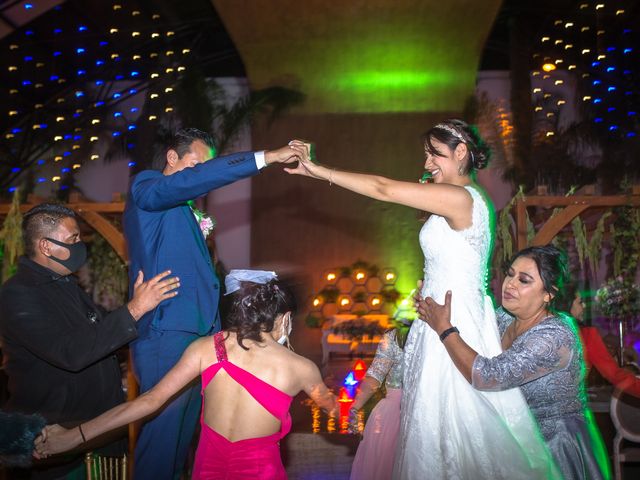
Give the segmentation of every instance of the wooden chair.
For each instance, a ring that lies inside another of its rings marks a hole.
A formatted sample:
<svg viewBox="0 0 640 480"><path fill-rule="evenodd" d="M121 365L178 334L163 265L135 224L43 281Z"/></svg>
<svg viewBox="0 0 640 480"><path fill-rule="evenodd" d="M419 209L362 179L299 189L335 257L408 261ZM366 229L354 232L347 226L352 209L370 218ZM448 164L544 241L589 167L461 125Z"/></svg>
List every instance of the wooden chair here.
<svg viewBox="0 0 640 480"><path fill-rule="evenodd" d="M105 456L99 455L93 452L87 452L85 456L86 476L87 480L127 480L128 476L127 455L115 456Z"/></svg>
<svg viewBox="0 0 640 480"><path fill-rule="evenodd" d="M626 462L640 462L640 399L632 396L616 389L611 397L610 414L614 425L616 429L616 434L613 440L613 458L615 477L616 480L622 480L622 464Z"/></svg>

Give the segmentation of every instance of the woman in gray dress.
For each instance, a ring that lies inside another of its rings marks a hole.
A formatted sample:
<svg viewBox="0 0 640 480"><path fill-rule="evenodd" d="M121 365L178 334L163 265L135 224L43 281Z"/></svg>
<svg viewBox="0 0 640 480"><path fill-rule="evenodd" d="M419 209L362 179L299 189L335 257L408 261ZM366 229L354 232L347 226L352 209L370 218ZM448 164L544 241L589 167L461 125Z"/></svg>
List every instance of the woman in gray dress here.
<svg viewBox="0 0 640 480"><path fill-rule="evenodd" d="M571 317L553 310L554 301L560 296L567 277L566 256L553 245L541 247L530 247L516 253L509 264L502 287L502 308L498 309L497 316L503 351L500 355L490 358L479 355L464 342L464 332L460 332L450 324L451 292L447 293L444 306L437 304L431 298L423 299L415 297L419 316L438 334L456 367L477 390L498 391L519 387L540 427L541 432L564 478L569 479L608 479L611 475L607 453L591 413L587 408L584 384L585 369L582 347L576 326Z"/></svg>

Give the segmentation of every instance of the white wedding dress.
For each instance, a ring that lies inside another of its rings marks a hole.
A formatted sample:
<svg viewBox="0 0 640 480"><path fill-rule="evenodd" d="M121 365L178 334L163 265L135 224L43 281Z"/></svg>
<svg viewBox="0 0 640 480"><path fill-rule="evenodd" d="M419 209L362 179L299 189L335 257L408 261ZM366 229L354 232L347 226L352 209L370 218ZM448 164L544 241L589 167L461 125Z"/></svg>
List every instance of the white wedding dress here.
<svg viewBox="0 0 640 480"><path fill-rule="evenodd" d="M551 458L519 389L497 392L476 391L456 368L436 333L424 322L417 320L413 324L405 346L403 388L400 432L394 467L393 479L493 479L525 479L552 478L556 476ZM443 217L432 215L422 228L419 238L425 257L424 280L422 294L442 304L447 290L452 290L452 324L459 329L461 337L480 355L494 357L502 351L492 300L486 295L487 269L492 246L491 213L481 193L473 187L466 187L473 199L472 226L462 231L453 231Z"/></svg>

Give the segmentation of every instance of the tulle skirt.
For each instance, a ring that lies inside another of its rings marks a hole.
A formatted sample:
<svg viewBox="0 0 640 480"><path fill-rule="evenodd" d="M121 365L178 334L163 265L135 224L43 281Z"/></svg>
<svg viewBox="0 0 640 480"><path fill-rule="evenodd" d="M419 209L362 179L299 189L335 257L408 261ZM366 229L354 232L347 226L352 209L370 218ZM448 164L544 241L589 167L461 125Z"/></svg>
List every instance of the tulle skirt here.
<svg viewBox="0 0 640 480"><path fill-rule="evenodd" d="M363 439L358 447L351 471L350 480L388 480L392 478L392 473L399 429L400 409L402 389L388 389L386 397L378 402L369 417L364 430Z"/></svg>

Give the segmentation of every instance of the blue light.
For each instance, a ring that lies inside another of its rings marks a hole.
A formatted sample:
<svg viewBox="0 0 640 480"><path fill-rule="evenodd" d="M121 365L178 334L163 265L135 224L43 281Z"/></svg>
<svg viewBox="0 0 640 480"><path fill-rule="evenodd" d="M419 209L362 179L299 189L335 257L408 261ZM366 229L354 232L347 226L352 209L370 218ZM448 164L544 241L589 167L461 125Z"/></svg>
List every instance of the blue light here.
<svg viewBox="0 0 640 480"><path fill-rule="evenodd" d="M16 173L20 171L21 169L18 167L13 167L11 170L12 173Z"/></svg>
<svg viewBox="0 0 640 480"><path fill-rule="evenodd" d="M135 88L131 88L128 93L131 95L133 95L137 93L137 90Z"/></svg>
<svg viewBox="0 0 640 480"><path fill-rule="evenodd" d="M22 85L25 86L31 85L33 83L29 80L24 80L23 82L22 80Z"/></svg>
<svg viewBox="0 0 640 480"><path fill-rule="evenodd" d="M81 69L77 71L77 75L79 76L84 75L86 74L86 70L83 70Z"/></svg>
<svg viewBox="0 0 640 480"><path fill-rule="evenodd" d="M133 143L128 143L127 145L127 149L131 149L135 148L135 144ZM135 165L135 162L134 163Z"/></svg>
<svg viewBox="0 0 640 480"><path fill-rule="evenodd" d="M595 61L591 63L592 67L595 67L601 64L600 63L599 61Z"/></svg>
<svg viewBox="0 0 640 480"><path fill-rule="evenodd" d="M67 185L62 185L60 188L60 190L64 190L69 189L69 186Z"/></svg>
<svg viewBox="0 0 640 480"><path fill-rule="evenodd" d="M57 75L51 75L50 77L50 81L57 81L59 78L59 76Z"/></svg>
<svg viewBox="0 0 640 480"><path fill-rule="evenodd" d="M65 151L64 153L63 151L63 156L66 157L70 156L71 154L71 152L69 151Z"/></svg>
<svg viewBox="0 0 640 480"><path fill-rule="evenodd" d="M65 134L63 138L65 139L63 140L68 140L72 139L72 135L70 134Z"/></svg>
<svg viewBox="0 0 640 480"><path fill-rule="evenodd" d="M58 34L62 33L62 29L60 28L55 28L53 31L53 33L57 35Z"/></svg>
<svg viewBox="0 0 640 480"><path fill-rule="evenodd" d="M100 80L97 80L95 83L96 86L100 86L104 84L104 81Z"/></svg>
<svg viewBox="0 0 640 480"><path fill-rule="evenodd" d="M616 50L616 48L614 47L608 47L607 50L608 52L612 52Z"/></svg>
<svg viewBox="0 0 640 480"><path fill-rule="evenodd" d="M117 92L113 94L112 97L112 98L116 99L121 97L121 93L117 93Z"/></svg>
<svg viewBox="0 0 640 480"><path fill-rule="evenodd" d="M25 56L24 59L25 62L28 62L33 60L33 57L31 56Z"/></svg>
<svg viewBox="0 0 640 480"><path fill-rule="evenodd" d="M13 192L18 188L14 186L12 188L11 186L8 190L9 192Z"/></svg>
<svg viewBox="0 0 640 480"><path fill-rule="evenodd" d="M95 102L94 106L96 107L100 107L100 106L104 105L105 102L103 101L97 101L99 102Z"/></svg>
<svg viewBox="0 0 640 480"><path fill-rule="evenodd" d="M70 168L66 167L65 167L61 169L61 173L68 173L70 170Z"/></svg>
<svg viewBox="0 0 640 480"><path fill-rule="evenodd" d="M38 166L39 165L43 165L45 162L45 160L43 159L41 159L37 161Z"/></svg>
<svg viewBox="0 0 640 480"><path fill-rule="evenodd" d="M96 62L96 66L100 66L104 64L104 61L102 60L97 60Z"/></svg>
<svg viewBox="0 0 640 480"><path fill-rule="evenodd" d="M357 385L359 383L355 378L353 371L350 371L348 375L345 378L343 384L348 387Z"/></svg>
<svg viewBox="0 0 640 480"><path fill-rule="evenodd" d="M108 42L106 41L100 41L99 44L99 46L104 46L108 45Z"/></svg>
<svg viewBox="0 0 640 480"><path fill-rule="evenodd" d="M625 91L625 95L628 96L632 95L634 93L630 91Z"/></svg>
<svg viewBox="0 0 640 480"><path fill-rule="evenodd" d="M16 127L17 128L13 128L12 131L13 134L16 134L21 132L21 129Z"/></svg>
<svg viewBox="0 0 640 480"><path fill-rule="evenodd" d="M603 100L599 98L595 98L593 101L594 104L601 103L602 101Z"/></svg>
<svg viewBox="0 0 640 480"><path fill-rule="evenodd" d="M28 10L33 9L33 4L29 3L25 3L24 6L25 9Z"/></svg>
<svg viewBox="0 0 640 480"><path fill-rule="evenodd" d="M609 107L607 110L608 112L612 112L616 110L616 108L614 107Z"/></svg>
<svg viewBox="0 0 640 480"><path fill-rule="evenodd" d="M131 112L133 113L138 111L139 110L138 107L133 107L130 109L130 113Z"/></svg>
<svg viewBox="0 0 640 480"><path fill-rule="evenodd" d="M606 71L609 72L615 71L615 67L607 67Z"/></svg>
<svg viewBox="0 0 640 480"><path fill-rule="evenodd" d="M631 33L632 30L630 29L624 29L623 32L623 34Z"/></svg>
<svg viewBox="0 0 640 480"><path fill-rule="evenodd" d="M630 111L626 114L629 116L633 116L637 115L637 112L633 111Z"/></svg>
<svg viewBox="0 0 640 480"><path fill-rule="evenodd" d="M112 115L116 118L121 117L122 115L122 113L120 112L116 112Z"/></svg>
<svg viewBox="0 0 640 480"><path fill-rule="evenodd" d="M631 74L631 70L624 70L623 73L625 75L629 75Z"/></svg>
<svg viewBox="0 0 640 480"><path fill-rule="evenodd" d="M637 135L633 132L630 132L625 135L628 137L634 137Z"/></svg>
<svg viewBox="0 0 640 480"><path fill-rule="evenodd" d="M78 31L80 32L88 30L87 29L87 27L82 25L78 27Z"/></svg>
<svg viewBox="0 0 640 480"><path fill-rule="evenodd" d="M78 118L82 115L79 113L74 113L73 116L74 118Z"/></svg>
<svg viewBox="0 0 640 480"><path fill-rule="evenodd" d="M613 125L609 127L609 131L613 131L618 130L619 127L615 125Z"/></svg>
<svg viewBox="0 0 640 480"><path fill-rule="evenodd" d="M77 48L76 51L77 54L80 54L85 53L85 49L83 48Z"/></svg>
<svg viewBox="0 0 640 480"><path fill-rule="evenodd" d="M34 35L34 31L30 30L27 30L25 33L25 35L30 36Z"/></svg>
<svg viewBox="0 0 640 480"><path fill-rule="evenodd" d="M61 54L61 52L59 51L55 51L53 54L54 57L60 56Z"/></svg>
<svg viewBox="0 0 640 480"><path fill-rule="evenodd" d="M118 137L122 134L120 132L116 131L112 133L112 136L114 137Z"/></svg>
<svg viewBox="0 0 640 480"><path fill-rule="evenodd" d="M132 167L136 165L136 162L132 161L130 162L128 162L128 167Z"/></svg>
<svg viewBox="0 0 640 480"><path fill-rule="evenodd" d="M135 130L136 128L136 126L134 125L130 125L126 128L130 131Z"/></svg>
<svg viewBox="0 0 640 480"><path fill-rule="evenodd" d="M623 50L623 54L626 54L632 52L632 48L626 48Z"/></svg>
<svg viewBox="0 0 640 480"><path fill-rule="evenodd" d="M601 84L601 81L599 80L595 80L591 83L594 85L598 85Z"/></svg>
<svg viewBox="0 0 640 480"><path fill-rule="evenodd" d="M603 122L603 118L599 117L596 117L594 120L595 123L601 123Z"/></svg>
<svg viewBox="0 0 640 480"><path fill-rule="evenodd" d="M73 139L77 141L82 139L82 136L78 134L77 134L73 136Z"/></svg>
<svg viewBox="0 0 640 480"><path fill-rule="evenodd" d="M138 76L139 74L139 72L135 71L133 71L129 74L133 77Z"/></svg>
<svg viewBox="0 0 640 480"><path fill-rule="evenodd" d="M615 86L611 86L606 89L610 92L615 91L616 89L616 87Z"/></svg>
<svg viewBox="0 0 640 480"><path fill-rule="evenodd" d="M84 92L80 91L76 91L75 94L76 97L79 98L84 96Z"/></svg>
<svg viewBox="0 0 640 480"><path fill-rule="evenodd" d="M48 125L47 124L41 123L40 125L40 129L44 129L48 128Z"/></svg>
<svg viewBox="0 0 640 480"><path fill-rule="evenodd" d="M120 74L115 76L115 80L120 80L124 79L124 76Z"/></svg>
<svg viewBox="0 0 640 480"><path fill-rule="evenodd" d="M38 183L42 183L46 181L46 179L42 177L38 178L37 181Z"/></svg>

